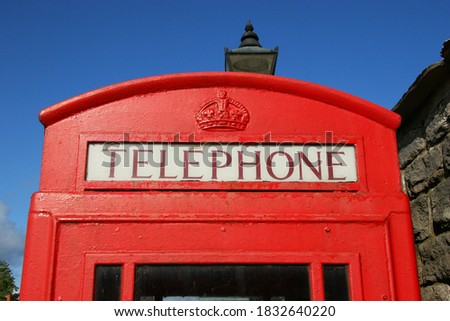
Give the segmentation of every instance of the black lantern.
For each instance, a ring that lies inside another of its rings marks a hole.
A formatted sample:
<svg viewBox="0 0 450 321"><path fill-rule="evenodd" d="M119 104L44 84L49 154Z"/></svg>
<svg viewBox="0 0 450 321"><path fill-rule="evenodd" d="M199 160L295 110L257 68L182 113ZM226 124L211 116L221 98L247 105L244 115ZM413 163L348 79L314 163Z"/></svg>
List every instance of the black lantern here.
<svg viewBox="0 0 450 321"><path fill-rule="evenodd" d="M259 38L256 33L253 32L254 28L249 20L245 28L245 32L242 36L239 48L231 50L225 47L225 71L232 71L249 72L274 75L278 51L278 46L274 50L263 48L259 42Z"/></svg>

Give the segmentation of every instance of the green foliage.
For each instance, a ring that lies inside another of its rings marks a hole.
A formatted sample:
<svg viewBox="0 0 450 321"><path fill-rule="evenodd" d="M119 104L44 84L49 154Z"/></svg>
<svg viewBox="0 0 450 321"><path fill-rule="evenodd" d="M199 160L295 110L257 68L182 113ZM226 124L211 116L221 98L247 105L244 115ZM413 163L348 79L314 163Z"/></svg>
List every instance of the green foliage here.
<svg viewBox="0 0 450 321"><path fill-rule="evenodd" d="M0 301L5 301L8 294L14 294L12 298L12 299L17 298L17 294L16 296L15 293L18 289L16 285L15 284L15 280L7 262L3 260L0 260Z"/></svg>

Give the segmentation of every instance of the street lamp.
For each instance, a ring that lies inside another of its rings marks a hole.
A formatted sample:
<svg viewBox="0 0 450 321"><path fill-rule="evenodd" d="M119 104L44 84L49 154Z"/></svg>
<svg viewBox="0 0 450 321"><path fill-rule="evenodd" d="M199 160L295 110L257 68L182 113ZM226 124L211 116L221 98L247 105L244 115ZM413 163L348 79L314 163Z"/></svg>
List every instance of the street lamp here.
<svg viewBox="0 0 450 321"><path fill-rule="evenodd" d="M254 28L249 20L245 28L246 32L242 35L240 47L232 50L225 48L225 71L235 71L259 73L263 74L274 75L278 51L278 46L274 50L263 48L259 42L259 38L256 33L253 32Z"/></svg>

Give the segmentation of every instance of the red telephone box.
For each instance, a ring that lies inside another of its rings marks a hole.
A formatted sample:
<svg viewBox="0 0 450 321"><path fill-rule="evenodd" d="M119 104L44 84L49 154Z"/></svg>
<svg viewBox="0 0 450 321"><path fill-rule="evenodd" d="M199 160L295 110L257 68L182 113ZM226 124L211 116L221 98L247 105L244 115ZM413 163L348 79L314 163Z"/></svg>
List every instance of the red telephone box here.
<svg viewBox="0 0 450 321"><path fill-rule="evenodd" d="M153 77L120 83L75 97L42 111L39 118L45 127L45 136L40 191L33 195L29 217L21 293L23 300L166 300L177 299L310 300L419 300L419 291L408 199L401 191L395 132L400 120L396 114L363 100L322 86L280 77L241 73L195 73Z"/></svg>

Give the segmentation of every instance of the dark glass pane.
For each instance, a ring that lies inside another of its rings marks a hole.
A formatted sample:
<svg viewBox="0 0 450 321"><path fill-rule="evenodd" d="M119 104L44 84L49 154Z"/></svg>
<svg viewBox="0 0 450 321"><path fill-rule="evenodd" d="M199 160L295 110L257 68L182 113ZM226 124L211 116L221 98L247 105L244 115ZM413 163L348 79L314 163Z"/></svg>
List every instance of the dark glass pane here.
<svg viewBox="0 0 450 321"><path fill-rule="evenodd" d="M120 300L121 292L121 279L122 265L97 265L95 269L95 274L94 301L116 301Z"/></svg>
<svg viewBox="0 0 450 321"><path fill-rule="evenodd" d="M349 299L348 269L348 265L324 265L323 268L324 280L325 296L325 300L336 301L348 301Z"/></svg>
<svg viewBox="0 0 450 321"><path fill-rule="evenodd" d="M310 300L309 269L307 265L141 265L136 267L135 290L135 300Z"/></svg>

